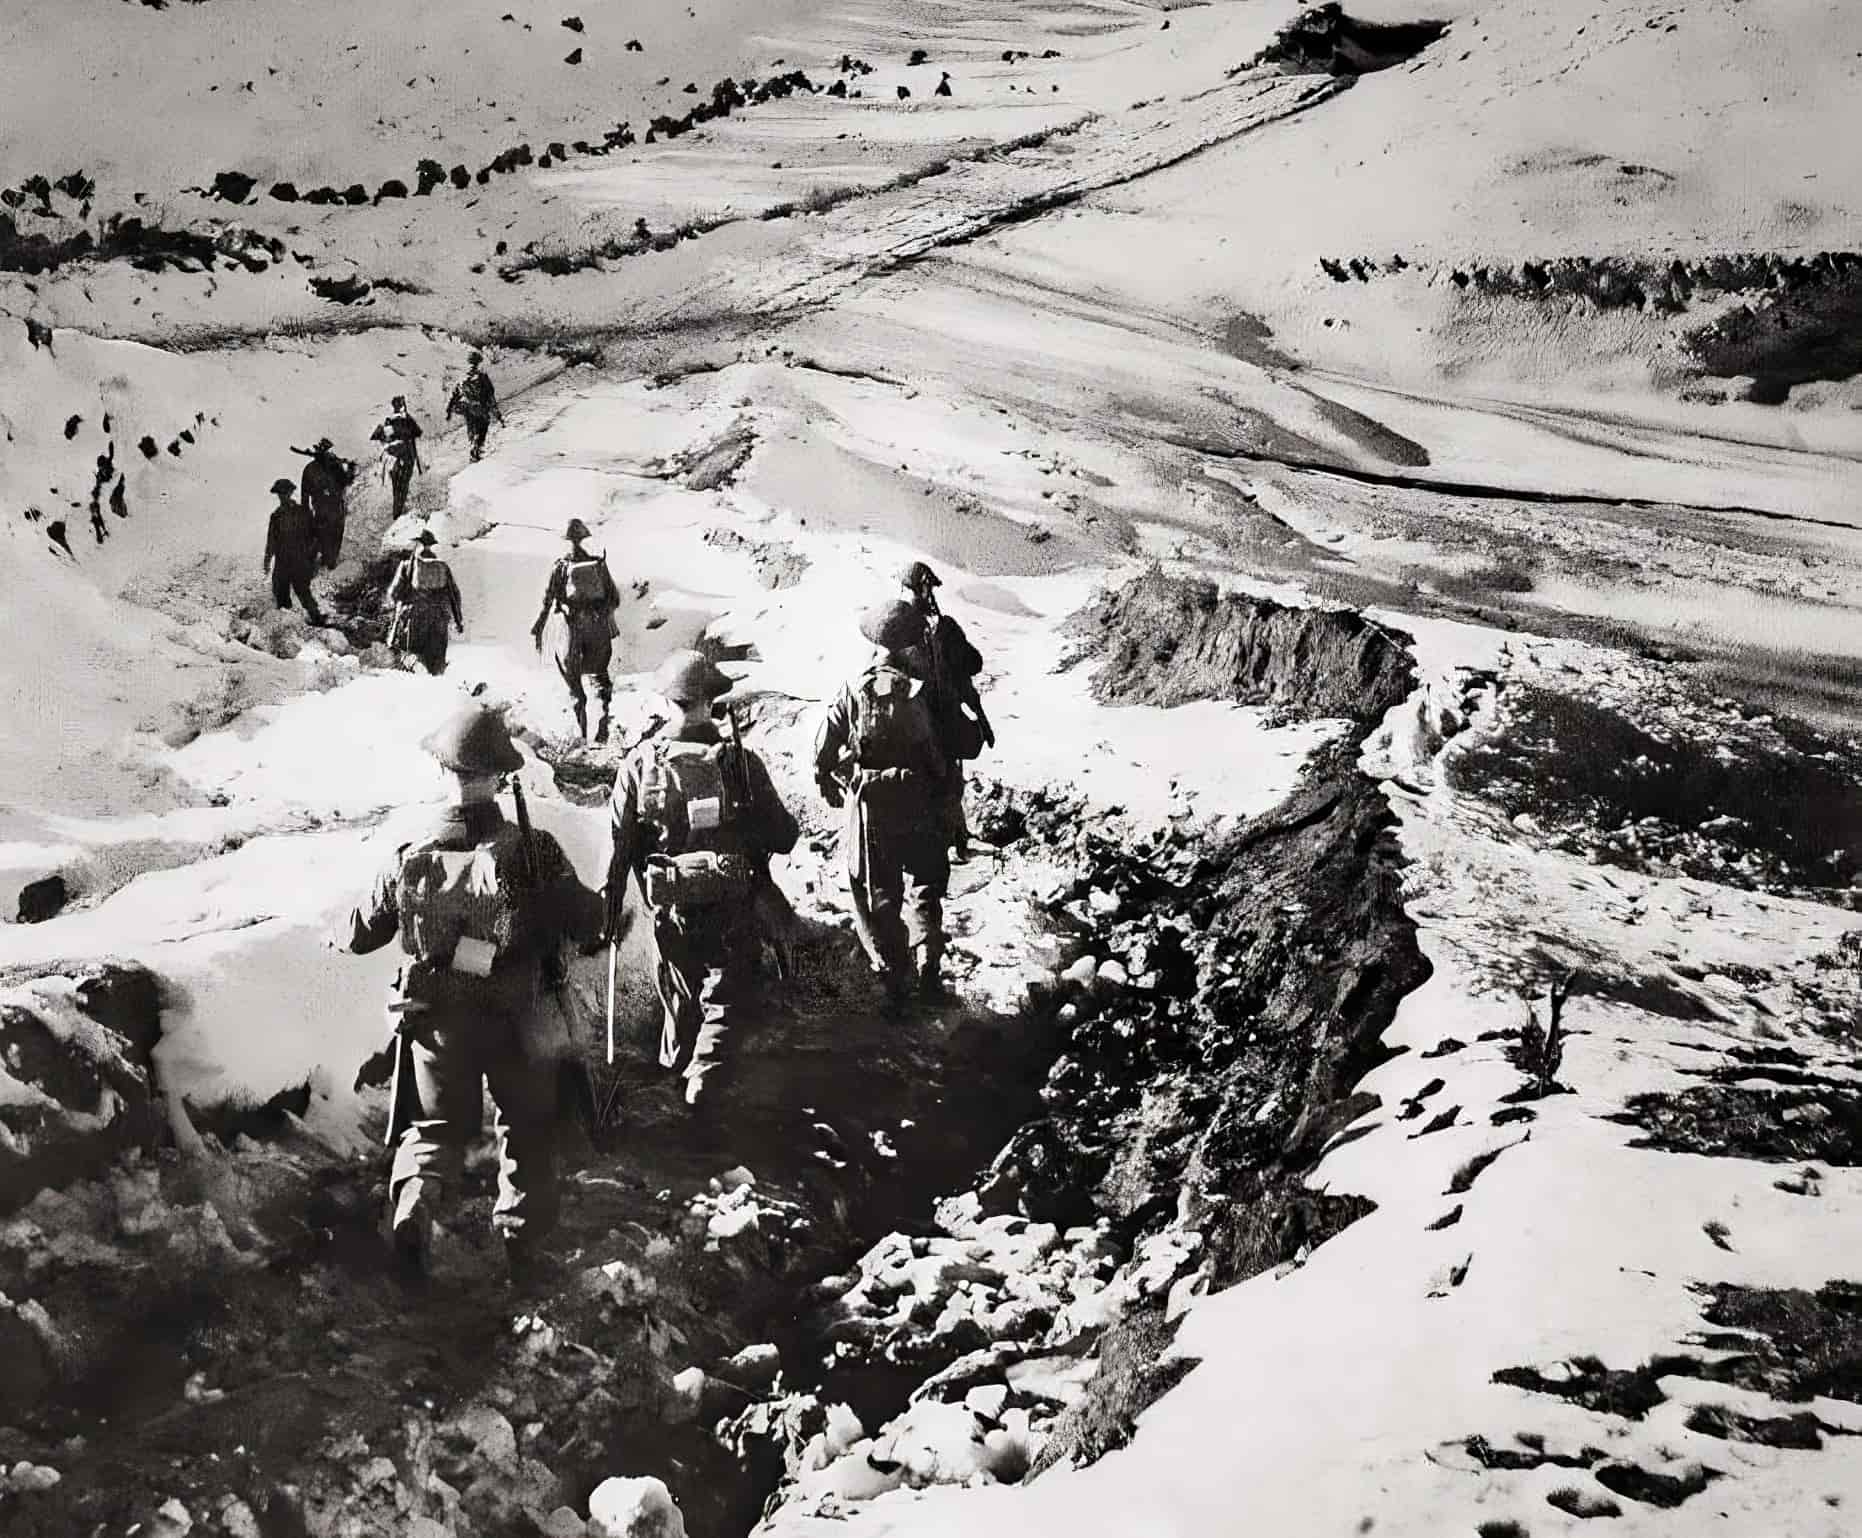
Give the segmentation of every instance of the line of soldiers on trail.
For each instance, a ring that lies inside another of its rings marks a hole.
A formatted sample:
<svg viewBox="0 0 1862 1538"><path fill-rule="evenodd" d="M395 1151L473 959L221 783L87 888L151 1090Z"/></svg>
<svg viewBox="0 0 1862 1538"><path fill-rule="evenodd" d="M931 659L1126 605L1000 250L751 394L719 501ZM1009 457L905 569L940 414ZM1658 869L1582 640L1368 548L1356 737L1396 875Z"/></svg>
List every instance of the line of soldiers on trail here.
<svg viewBox="0 0 1862 1538"><path fill-rule="evenodd" d="M589 954L608 946L611 1012L614 956L639 910L650 924L661 1025L658 1057L700 1127L711 1122L746 1009L756 1002L765 939L781 964L792 914L770 876L769 860L794 850L800 829L723 699L732 681L700 652L671 654L653 675L672 724L634 749L620 768L609 804L611 850L604 888L585 886L553 837L531 829L520 785L512 781L518 824L505 822L496 794L523 763L498 712L472 702L424 742L455 780L453 802L431 827L397 849L331 945L364 954L399 939L403 956L388 1008L395 1021L389 1224L398 1269L412 1283L427 1277L433 1222L460 1181L466 1147L480 1132L482 1095L489 1090L500 1150L493 1219L516 1283L531 1281L558 1208L555 1143L561 1065L572 1050L561 1000L563 946ZM945 999L943 910L953 853L963 859L962 764L995 740L975 685L983 659L936 602L937 574L918 561L901 573L901 592L859 618L872 656L832 699L815 741L812 769L821 796L845 815L842 843L857 926L888 1018L899 1018L912 998ZM578 600L562 569L582 557L587 528L570 524L571 553L553 570L540 622ZM598 628L603 678L610 630ZM611 593L596 608L612 616Z"/></svg>
<svg viewBox="0 0 1862 1538"><path fill-rule="evenodd" d="M347 496L360 471L357 462L336 454L331 438L321 437L309 450L293 447L292 452L308 459L298 483L282 476L271 484L276 503L269 520L262 569L270 578L275 606L287 610L295 599L314 626L325 622L311 585L318 570L334 570L341 557L348 515ZM424 530L390 581L387 600L392 610L387 643L403 657L437 675L445 669L449 633L463 633L463 610L452 572L434 552L435 538ZM401 395L395 395L388 416L372 431L371 440L382 444L380 472L391 491L393 519L406 515L414 475L424 468L418 444L424 432ZM451 393L445 416L464 420L472 462L480 461L492 420L504 421L494 385L483 370L480 352L469 353L467 372Z"/></svg>

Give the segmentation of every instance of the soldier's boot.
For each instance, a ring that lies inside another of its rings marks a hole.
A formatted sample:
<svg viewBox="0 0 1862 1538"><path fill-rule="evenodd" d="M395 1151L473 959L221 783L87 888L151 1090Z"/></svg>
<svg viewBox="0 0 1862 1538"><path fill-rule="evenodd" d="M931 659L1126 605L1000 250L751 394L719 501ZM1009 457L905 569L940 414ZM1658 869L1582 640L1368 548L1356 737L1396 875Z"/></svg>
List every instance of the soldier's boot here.
<svg viewBox="0 0 1862 1538"><path fill-rule="evenodd" d="M594 741L598 744L604 744L609 740L610 732L610 703L605 699L601 701L600 713L594 737Z"/></svg>
<svg viewBox="0 0 1862 1538"><path fill-rule="evenodd" d="M942 955L940 947L924 946L919 948L916 960L916 983L918 995L924 999L934 1001L947 1001L954 996L942 974Z"/></svg>
<svg viewBox="0 0 1862 1538"><path fill-rule="evenodd" d="M882 996L881 1013L884 1018L896 1020L907 1012L910 1000L912 981L909 975L901 971L889 970L881 974Z"/></svg>
<svg viewBox="0 0 1862 1538"><path fill-rule="evenodd" d="M503 1239L509 1281L514 1290L525 1291L533 1289L547 1279L547 1267L535 1244L519 1232L505 1232Z"/></svg>
<svg viewBox="0 0 1862 1538"><path fill-rule="evenodd" d="M579 735L586 741L588 732L586 702L578 700L573 705L573 713Z"/></svg>
<svg viewBox="0 0 1862 1538"><path fill-rule="evenodd" d="M391 1239L397 1274L404 1284L417 1287L425 1284L431 1276L432 1221L421 1180L415 1177L404 1182L398 1194L392 1220Z"/></svg>

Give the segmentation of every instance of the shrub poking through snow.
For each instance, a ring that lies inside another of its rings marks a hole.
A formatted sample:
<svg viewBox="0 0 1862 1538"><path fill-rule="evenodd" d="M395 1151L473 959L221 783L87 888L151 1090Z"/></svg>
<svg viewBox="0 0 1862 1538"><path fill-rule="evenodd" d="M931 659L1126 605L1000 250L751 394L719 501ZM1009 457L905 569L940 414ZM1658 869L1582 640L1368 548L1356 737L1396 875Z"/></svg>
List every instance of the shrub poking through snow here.
<svg viewBox="0 0 1862 1538"><path fill-rule="evenodd" d="M1529 1004L1519 1040L1508 1045L1508 1060L1527 1077L1528 1083L1524 1090L1510 1099L1541 1099L1567 1090L1556 1079L1562 1060L1566 1037L1562 1021L1562 1010L1572 985L1571 974L1565 973L1554 977L1548 987L1546 1022L1542 1025L1537 1010Z"/></svg>

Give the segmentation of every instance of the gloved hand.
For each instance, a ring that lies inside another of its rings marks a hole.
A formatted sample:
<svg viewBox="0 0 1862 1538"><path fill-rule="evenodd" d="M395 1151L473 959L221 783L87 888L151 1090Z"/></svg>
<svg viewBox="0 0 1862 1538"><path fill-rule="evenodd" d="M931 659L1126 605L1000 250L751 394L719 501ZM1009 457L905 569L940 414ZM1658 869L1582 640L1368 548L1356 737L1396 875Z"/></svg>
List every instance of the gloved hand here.
<svg viewBox="0 0 1862 1538"><path fill-rule="evenodd" d="M996 736L992 727L984 725L982 734L985 745L993 749L996 744Z"/></svg>
<svg viewBox="0 0 1862 1538"><path fill-rule="evenodd" d="M540 623L532 628L531 633L534 649L540 654L542 644L544 625Z"/></svg>

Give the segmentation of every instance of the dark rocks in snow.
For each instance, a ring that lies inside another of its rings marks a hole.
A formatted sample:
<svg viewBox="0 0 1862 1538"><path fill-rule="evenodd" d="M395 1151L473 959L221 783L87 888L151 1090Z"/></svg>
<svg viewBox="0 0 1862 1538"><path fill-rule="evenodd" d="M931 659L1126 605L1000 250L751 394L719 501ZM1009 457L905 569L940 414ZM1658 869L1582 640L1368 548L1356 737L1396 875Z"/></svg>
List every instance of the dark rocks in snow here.
<svg viewBox="0 0 1862 1538"><path fill-rule="evenodd" d="M304 195L303 201L313 205L326 206L339 204L343 201L342 195L333 188L326 185L313 189Z"/></svg>
<svg viewBox="0 0 1862 1538"><path fill-rule="evenodd" d="M74 414L67 419L64 428L64 436L67 441L75 439L83 420L81 415Z"/></svg>
<svg viewBox="0 0 1862 1538"><path fill-rule="evenodd" d="M26 884L19 892L17 906L17 922L27 924L44 922L56 916L66 905L70 895L64 877L56 872Z"/></svg>
<svg viewBox="0 0 1862 1538"><path fill-rule="evenodd" d="M571 66L580 65L583 60L583 49L578 47L565 57L564 63Z"/></svg>
<svg viewBox="0 0 1862 1538"><path fill-rule="evenodd" d="M896 87L897 99L901 101L908 100L911 96L911 92L908 87L901 85Z"/></svg>
<svg viewBox="0 0 1862 1538"><path fill-rule="evenodd" d="M460 190L464 190L471 184L471 172L462 164L457 164L449 170L448 179L454 188Z"/></svg>
<svg viewBox="0 0 1862 1538"><path fill-rule="evenodd" d="M435 188L445 184L447 177L446 169L436 161L429 158L423 158L417 166L415 196L429 196Z"/></svg>
<svg viewBox="0 0 1862 1538"><path fill-rule="evenodd" d="M1366 23L1349 16L1335 0L1301 12L1283 28L1271 44L1241 69L1274 66L1279 73L1353 76L1379 71L1407 61L1440 39L1447 30L1447 23L1432 21L1390 24Z"/></svg>
<svg viewBox="0 0 1862 1538"><path fill-rule="evenodd" d="M26 317L24 323L29 344L35 350L42 348L48 352L53 352L53 333L51 327L31 317Z"/></svg>
<svg viewBox="0 0 1862 1538"><path fill-rule="evenodd" d="M309 280L309 289L319 297L345 305L354 304L366 298L371 291L372 285L358 274L349 274L338 277L314 277Z"/></svg>
<svg viewBox="0 0 1862 1538"><path fill-rule="evenodd" d="M246 202L256 184L256 178L237 171L221 171L215 175L212 186L212 195L224 201L239 204Z"/></svg>
<svg viewBox="0 0 1862 1538"><path fill-rule="evenodd" d="M68 556L76 559L68 541L67 526L63 519L47 523L45 531L48 539Z"/></svg>
<svg viewBox="0 0 1862 1538"><path fill-rule="evenodd" d="M625 51L638 53L643 51L643 46L639 39L629 39L624 46Z"/></svg>
<svg viewBox="0 0 1862 1538"><path fill-rule="evenodd" d="M408 197L409 191L405 182L398 179L389 179L383 183L376 193L374 200L376 204L388 199L404 199Z"/></svg>
<svg viewBox="0 0 1862 1538"><path fill-rule="evenodd" d="M154 1092L150 1052L161 1034L161 989L153 974L137 965L100 962L68 974L43 976L20 984L12 1002L0 1005L0 1054L12 1076L38 1092L29 1102L0 1101L0 1213L14 1211L40 1190L97 1174L128 1148L153 1149L162 1125ZM74 1030L73 1012L84 1022Z"/></svg>
<svg viewBox="0 0 1862 1538"><path fill-rule="evenodd" d="M149 435L145 435L138 441L138 448L145 458L153 460L157 457L159 450L155 440Z"/></svg>
<svg viewBox="0 0 1862 1538"><path fill-rule="evenodd" d="M342 201L350 206L363 206L369 203L370 197L366 188L361 183L356 183L345 189L342 195Z"/></svg>
<svg viewBox="0 0 1862 1538"><path fill-rule="evenodd" d="M934 90L933 95L940 97L951 97L953 93L951 88L950 77L948 73L944 73Z"/></svg>
<svg viewBox="0 0 1862 1538"><path fill-rule="evenodd" d="M579 16L570 16L561 19L560 25L563 27L579 34L585 31L584 23Z"/></svg>
<svg viewBox="0 0 1862 1538"><path fill-rule="evenodd" d="M294 203L299 201L299 192L295 184L289 181L281 181L273 184L269 191L269 195L273 200L288 203Z"/></svg>
<svg viewBox="0 0 1862 1538"><path fill-rule="evenodd" d="M912 49L908 59L908 66L919 66L928 62L928 52L922 48Z"/></svg>

